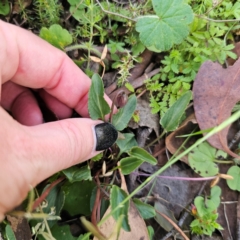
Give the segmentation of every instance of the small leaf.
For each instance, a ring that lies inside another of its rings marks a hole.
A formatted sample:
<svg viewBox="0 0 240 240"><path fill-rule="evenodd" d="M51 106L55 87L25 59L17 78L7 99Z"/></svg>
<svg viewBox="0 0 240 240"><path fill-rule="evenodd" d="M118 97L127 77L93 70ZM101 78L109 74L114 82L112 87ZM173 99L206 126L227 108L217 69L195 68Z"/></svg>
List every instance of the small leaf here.
<svg viewBox="0 0 240 240"><path fill-rule="evenodd" d="M63 210L65 210L72 216L79 214L88 215L90 215L91 211L90 210L90 200L93 188L95 187L95 184L91 181L84 181L80 182L76 182L72 183L68 182L65 183L62 188L65 194L65 202L63 208Z"/></svg>
<svg viewBox="0 0 240 240"><path fill-rule="evenodd" d="M98 160L102 159L103 155L103 152L100 153L90 159L95 162L96 161L100 161Z"/></svg>
<svg viewBox="0 0 240 240"><path fill-rule="evenodd" d="M61 26L57 24L53 24L48 30L46 27L41 28L40 33L40 37L47 41L54 46L62 50L67 46L71 44L72 42L72 37L70 33L67 30L62 28Z"/></svg>
<svg viewBox="0 0 240 240"><path fill-rule="evenodd" d="M240 168L237 166L233 166L228 170L227 174L232 176L235 179L231 180L227 180L227 185L228 185L230 189L240 191Z"/></svg>
<svg viewBox="0 0 240 240"><path fill-rule="evenodd" d="M5 16L9 14L10 10L10 5L8 1L9 0L4 0L0 1L0 15L4 15Z"/></svg>
<svg viewBox="0 0 240 240"><path fill-rule="evenodd" d="M197 147L192 150L192 154L191 152L188 156L189 163L192 169L201 176L203 177L207 177L216 175L219 171L218 167L216 163L214 163L215 157L216 149L212 147L206 142L204 142Z"/></svg>
<svg viewBox="0 0 240 240"><path fill-rule="evenodd" d="M157 52L165 51L170 49L174 44L180 44L187 36L189 32L188 24L192 22L194 18L193 11L189 5L185 4L183 0L152 0L152 4L155 12L158 15L152 15L140 17L138 18L136 26L136 30L140 33L140 39L143 44L150 50Z"/></svg>
<svg viewBox="0 0 240 240"><path fill-rule="evenodd" d="M56 224L51 228L51 232L53 236L56 240L75 240L79 239L77 237L73 237L73 235L71 233L70 226L68 225L62 226L58 226L60 225Z"/></svg>
<svg viewBox="0 0 240 240"><path fill-rule="evenodd" d="M10 225L7 224L5 228L6 236L7 236L7 240L16 240L15 234L14 233Z"/></svg>
<svg viewBox="0 0 240 240"><path fill-rule="evenodd" d="M192 92L190 91L188 91L182 95L167 111L162 118L161 117L160 123L166 131L171 131L175 130L178 126L181 118L184 113L186 108L190 101L192 96Z"/></svg>
<svg viewBox="0 0 240 240"><path fill-rule="evenodd" d="M126 175L131 173L132 172L144 162L144 161L138 158L134 157L125 157L127 158L122 158L120 161L120 166L123 174Z"/></svg>
<svg viewBox="0 0 240 240"><path fill-rule="evenodd" d="M90 88L89 95L88 108L90 116L93 120L100 119L104 120L105 115L109 113L110 112L110 108L107 102L105 101L104 96L104 89L102 80L98 74L94 74L92 77L92 83Z"/></svg>
<svg viewBox="0 0 240 240"><path fill-rule="evenodd" d="M148 231L149 239L152 240L153 240L154 234L154 230L152 226L149 226L147 227Z"/></svg>
<svg viewBox="0 0 240 240"><path fill-rule="evenodd" d="M112 123L118 131L122 131L126 127L132 116L135 110L137 103L137 99L135 95L131 95L133 96L130 96L126 105L117 112L117 114L113 115Z"/></svg>
<svg viewBox="0 0 240 240"><path fill-rule="evenodd" d="M172 224L167 221L160 213L162 213L168 217L174 222L177 223L177 221L174 216L173 212L171 211L165 206L158 201L156 201L154 205L154 207L156 211L156 220L162 228L164 228L168 233L173 228Z"/></svg>
<svg viewBox="0 0 240 240"><path fill-rule="evenodd" d="M98 63L99 63L103 60L99 58L94 56L90 56L90 59L95 62Z"/></svg>
<svg viewBox="0 0 240 240"><path fill-rule="evenodd" d="M125 86L130 92L134 92L134 88L133 85L128 82L127 83L126 81Z"/></svg>
<svg viewBox="0 0 240 240"><path fill-rule="evenodd" d="M142 160L143 161L147 162L153 165L156 165L157 164L157 160L150 154L145 150L142 148L138 147L134 147L129 151L129 155L132 157L135 157Z"/></svg>
<svg viewBox="0 0 240 240"><path fill-rule="evenodd" d="M201 217L207 214L209 214L216 210L220 204L221 198L220 200L221 192L221 188L218 186L214 186L211 190L211 194L210 199L206 198L204 200L204 198L200 196L196 197L194 201L194 205L196 206L198 214Z"/></svg>
<svg viewBox="0 0 240 240"><path fill-rule="evenodd" d="M126 152L130 150L133 146L137 146L138 145L135 139L135 138L134 134L130 133L123 133L124 139L118 139L116 142L116 143L120 149L119 157L123 152Z"/></svg>
<svg viewBox="0 0 240 240"><path fill-rule="evenodd" d="M71 167L62 171L64 174L68 179L71 183L78 181L87 180L92 180L91 173L90 169L88 165L86 165L80 168L76 166Z"/></svg>
<svg viewBox="0 0 240 240"><path fill-rule="evenodd" d="M135 205L143 219L147 219L152 218L156 216L156 213L154 207L151 206L151 205L144 203L138 199L136 198L134 198L133 201Z"/></svg>
<svg viewBox="0 0 240 240"><path fill-rule="evenodd" d="M121 215L125 216L123 217L122 226L124 230L128 232L131 230L128 221L128 216L129 204L130 206L129 199L124 205L120 205L121 202L128 196L127 193L120 188L115 185L114 185L111 190L110 202L111 208L112 210L118 207L118 210L116 211L112 214L113 218L117 221Z"/></svg>
<svg viewBox="0 0 240 240"><path fill-rule="evenodd" d="M108 49L107 46L108 45L105 45L103 51L101 55L101 60L104 60L106 58Z"/></svg>

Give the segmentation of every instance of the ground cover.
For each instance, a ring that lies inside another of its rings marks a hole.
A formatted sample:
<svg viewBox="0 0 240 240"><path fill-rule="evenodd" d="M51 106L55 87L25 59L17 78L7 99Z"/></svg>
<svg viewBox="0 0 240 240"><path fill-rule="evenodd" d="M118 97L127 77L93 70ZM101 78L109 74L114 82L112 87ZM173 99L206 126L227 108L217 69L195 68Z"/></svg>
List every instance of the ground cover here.
<svg viewBox="0 0 240 240"><path fill-rule="evenodd" d="M33 32L70 56L73 60L93 81L89 95L89 111L91 119L101 119L106 121L105 115L111 115L108 119L119 132L119 137L115 145L101 154L83 164L64 170L45 181L32 191L22 206L23 211L18 212L24 219L15 217L14 213L10 213L1 225L2 238L7 239L102 239L240 239L239 193L240 189L239 146L239 96L238 92L240 78L239 43L240 1L186 0L154 0L150 1L136 0L114 0L110 1L78 0L19 0L11 1L5 0L0 3L0 15L2 19ZM104 90L119 109L118 113L113 113L113 107L107 105L103 98ZM46 121L58 121L44 106L42 110Z"/></svg>

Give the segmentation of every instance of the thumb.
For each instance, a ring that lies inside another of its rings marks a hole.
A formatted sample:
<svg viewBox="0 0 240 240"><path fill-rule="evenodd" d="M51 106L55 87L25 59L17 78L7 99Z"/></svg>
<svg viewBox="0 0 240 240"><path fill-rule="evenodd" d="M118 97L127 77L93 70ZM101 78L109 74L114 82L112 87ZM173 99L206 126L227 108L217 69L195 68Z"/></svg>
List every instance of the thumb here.
<svg viewBox="0 0 240 240"><path fill-rule="evenodd" d="M29 127L21 125L15 121L6 113L0 107L0 115L2 118L2 125L0 132L2 137L0 140L1 145L0 158L1 162L0 175L0 192L1 196L0 203L0 222L3 218L3 214L12 209L23 201L30 189L46 178L59 171L86 160L92 157L102 150L109 148L116 140L118 135L116 130L111 124L98 121L94 121L90 119L70 119L38 125L33 127Z"/></svg>
<svg viewBox="0 0 240 240"><path fill-rule="evenodd" d="M90 159L101 151L111 147L116 140L118 135L117 131L111 124L82 118L78 118L74 119L70 119L38 125L33 127L24 127L28 133L29 139L29 145L30 149L28 151L29 155L29 159L31 159L31 164L28 168L30 167L35 170L36 175L34 176L32 184L35 185L44 179L59 171L86 160Z"/></svg>

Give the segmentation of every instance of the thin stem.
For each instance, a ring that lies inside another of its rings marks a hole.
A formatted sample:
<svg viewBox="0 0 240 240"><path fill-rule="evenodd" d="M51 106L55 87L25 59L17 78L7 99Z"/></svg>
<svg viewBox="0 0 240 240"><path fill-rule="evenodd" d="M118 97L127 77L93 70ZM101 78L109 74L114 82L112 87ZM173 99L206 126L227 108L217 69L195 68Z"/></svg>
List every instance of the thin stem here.
<svg viewBox="0 0 240 240"><path fill-rule="evenodd" d="M240 19L229 19L223 20L213 19L203 16L199 15L195 15L196 17L209 21L220 23L231 22L235 22L240 21Z"/></svg>
<svg viewBox="0 0 240 240"><path fill-rule="evenodd" d="M212 180L218 177L216 176L201 178L194 178L184 177L168 176L157 176L157 178L169 179L174 180L190 181L203 181ZM148 177L152 175L150 174L139 174L135 172L132 173L135 174L139 176L148 176Z"/></svg>
<svg viewBox="0 0 240 240"><path fill-rule="evenodd" d="M159 137L158 137L153 141L143 148L145 148L145 149L151 146L156 142L161 139L166 132L165 129Z"/></svg>
<svg viewBox="0 0 240 240"><path fill-rule="evenodd" d="M82 49L87 50L90 48L83 44L76 44L78 45L69 46L64 49L65 51L66 52L78 49ZM93 51L99 58L101 55L101 53L97 50L93 48L91 48L92 53Z"/></svg>
<svg viewBox="0 0 240 240"><path fill-rule="evenodd" d="M115 212L124 204L128 201L136 194L147 184L151 181L157 176L163 172L169 167L179 160L181 158L187 154L193 149L195 148L210 137L222 130L235 121L240 118L240 111L239 111L235 113L229 118L218 126L216 127L210 132L197 141L191 146L183 152L171 160L165 165L156 172L149 177L140 185L120 203L119 203L118 207L115 208L100 221L99 224L100 225L104 222Z"/></svg>
<svg viewBox="0 0 240 240"><path fill-rule="evenodd" d="M231 160L227 161L223 160L218 160L216 159L212 161L215 161L213 162L224 164L231 164L235 162Z"/></svg>
<svg viewBox="0 0 240 240"><path fill-rule="evenodd" d="M131 21L135 21L137 20L128 17L121 14L112 12L105 9L103 7L99 1L97 0L96 1L102 10L104 12L108 14L114 15L119 17L127 19Z"/></svg>

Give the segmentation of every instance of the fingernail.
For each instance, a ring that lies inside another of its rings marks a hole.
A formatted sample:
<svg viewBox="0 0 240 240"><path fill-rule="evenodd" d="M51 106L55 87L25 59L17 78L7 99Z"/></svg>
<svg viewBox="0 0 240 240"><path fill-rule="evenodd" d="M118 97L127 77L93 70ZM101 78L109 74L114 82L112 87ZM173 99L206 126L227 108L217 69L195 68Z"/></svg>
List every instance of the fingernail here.
<svg viewBox="0 0 240 240"><path fill-rule="evenodd" d="M113 145L117 139L118 135L118 133L114 126L112 124L108 123L102 123L95 126L96 140L96 151L99 151L107 149Z"/></svg>

